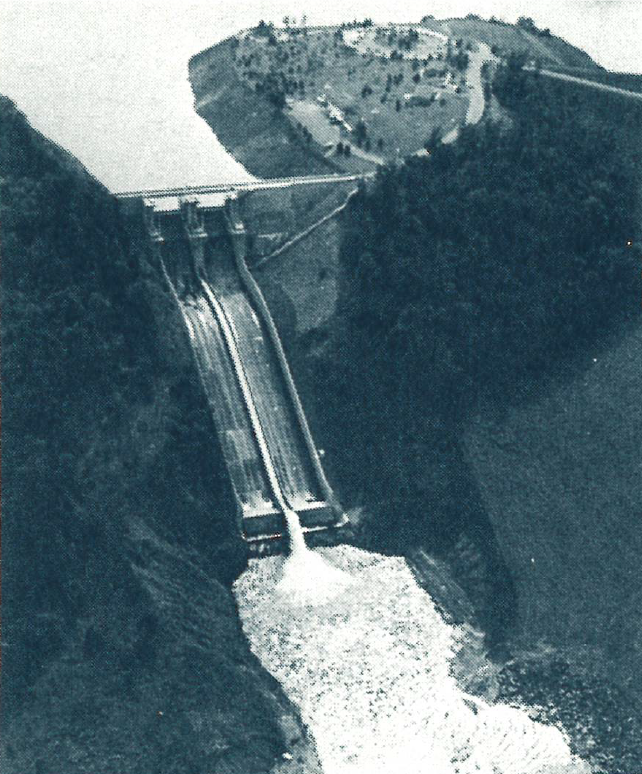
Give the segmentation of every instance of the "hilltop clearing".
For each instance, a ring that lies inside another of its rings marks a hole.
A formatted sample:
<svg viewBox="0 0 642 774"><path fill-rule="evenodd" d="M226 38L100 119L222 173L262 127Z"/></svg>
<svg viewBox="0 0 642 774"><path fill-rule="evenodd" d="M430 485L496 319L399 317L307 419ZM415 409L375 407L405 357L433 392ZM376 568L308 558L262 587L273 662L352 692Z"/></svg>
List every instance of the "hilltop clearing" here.
<svg viewBox="0 0 642 774"><path fill-rule="evenodd" d="M268 25L260 25L192 58L190 73L199 111L226 147L254 173L266 176L300 173L302 155L308 159L307 172L324 168L351 172L370 171L386 161L412 154L422 149L436 133L444 134L464 123L470 99L468 72L471 52L477 49L472 40L451 39L415 25L407 25L275 29ZM476 63L472 80L477 84L479 67Z"/></svg>
<svg viewBox="0 0 642 774"><path fill-rule="evenodd" d="M386 162L412 155L433 144L435 136L455 138L461 126L479 121L486 105L480 75L483 63L522 52L528 61L558 67L580 67L602 72L585 53L527 22L512 25L473 18L436 21L427 17L420 23L377 25L368 20L332 27L278 27L263 22L191 58L190 76L196 99L196 108L228 150L253 173L264 177L338 170L353 172L369 171Z"/></svg>
<svg viewBox="0 0 642 774"><path fill-rule="evenodd" d="M466 37L486 43L496 55L506 57L511 53L525 53L529 59L538 61L547 66L552 65L587 68L599 72L601 69L588 54L554 35L547 29L538 29L530 19L522 18L514 25L492 17L488 21L473 14L469 14L465 19L454 18L443 20L437 20L431 17L424 17L421 24L443 34Z"/></svg>

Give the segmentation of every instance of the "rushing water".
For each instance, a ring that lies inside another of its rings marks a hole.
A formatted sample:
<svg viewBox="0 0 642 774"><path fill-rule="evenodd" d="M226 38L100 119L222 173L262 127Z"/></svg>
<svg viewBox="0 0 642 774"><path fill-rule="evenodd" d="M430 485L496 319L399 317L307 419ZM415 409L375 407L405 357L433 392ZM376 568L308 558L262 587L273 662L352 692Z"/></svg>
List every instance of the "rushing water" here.
<svg viewBox="0 0 642 774"><path fill-rule="evenodd" d="M294 548L290 556L254 560L234 588L244 628L252 649L298 707L313 736L325 774L392 774L562 774L588 774L591 768L571 754L566 738L558 728L533 721L524 709L487 703L462 692L451 672L450 663L457 648L458 631L440 616L428 595L418 587L403 558L387 558L347 546L307 550L294 521Z"/></svg>

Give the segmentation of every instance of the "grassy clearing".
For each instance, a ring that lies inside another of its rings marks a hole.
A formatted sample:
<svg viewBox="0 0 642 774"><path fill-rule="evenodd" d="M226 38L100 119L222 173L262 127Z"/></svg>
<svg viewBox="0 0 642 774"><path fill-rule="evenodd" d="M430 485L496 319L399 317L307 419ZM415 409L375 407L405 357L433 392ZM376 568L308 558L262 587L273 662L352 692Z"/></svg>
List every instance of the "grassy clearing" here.
<svg viewBox="0 0 642 774"><path fill-rule="evenodd" d="M336 28L326 28L313 32L299 30L281 31L270 38L249 34L240 35L235 51L236 74L246 85L282 106L286 115L328 153L329 145L341 142L385 158L413 153L420 148L436 128L446 131L464 119L468 101L464 75L445 61L445 41L423 34L418 36L418 42L406 43L402 32L390 29L345 32ZM342 158L337 161L343 166L356 163Z"/></svg>

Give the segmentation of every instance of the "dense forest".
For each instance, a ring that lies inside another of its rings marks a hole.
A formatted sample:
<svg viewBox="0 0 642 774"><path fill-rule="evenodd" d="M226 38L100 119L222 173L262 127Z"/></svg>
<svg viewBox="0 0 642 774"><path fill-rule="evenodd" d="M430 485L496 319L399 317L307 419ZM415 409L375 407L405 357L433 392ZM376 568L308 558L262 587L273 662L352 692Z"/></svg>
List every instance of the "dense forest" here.
<svg viewBox="0 0 642 774"><path fill-rule="evenodd" d="M615 319L639 312L637 277L640 255L636 202L639 192L640 152L626 130L640 126L640 107L632 105L617 128L578 109L571 93L565 100L554 99L555 88L521 72L515 59L497 74L494 90L502 105L510 109L514 126L508 131L493 123L465 130L454 146L436 145L429 160L411 160L398 169L385 169L372 191L356 198L343 250L341 319L336 326L343 360L377 374L370 384L381 390L403 390L418 402L427 393L441 415L456 418L472 410L482 395L505 401L519 381L547 371L562 358L603 334ZM430 363L429 369L416 369L420 362ZM364 347L364 336L374 345Z"/></svg>
<svg viewBox="0 0 642 774"><path fill-rule="evenodd" d="M327 395L338 395L337 409L360 405L358 430L373 467L360 469L356 476L382 483L382 489L411 493L414 467L410 458L393 472L402 478L382 481L378 459L392 447L408 458L427 421L454 433L483 400L500 404L520 398L528 386L585 353L587 344L601 340L616 324L639 316L639 220L641 107L613 94L596 99L585 89L550 82L522 70L522 60L515 56L497 73L493 91L508 114L504 121L465 128L455 145L434 144L427 159L414 158L382 170L371 190L364 187L352 202L342 248L339 312L333 324L331 366L319 369L334 383ZM393 423L381 418L381 408L401 412Z"/></svg>
<svg viewBox="0 0 642 774"><path fill-rule="evenodd" d="M259 667L242 636L229 586L248 559L235 521L229 481L179 316L146 247L141 218L125 219L113 197L72 157L34 131L9 99L0 99L0 151L2 243L3 513L3 740L0 764L6 774L116 772L265 771L299 732L298 718L272 679ZM286 734L280 725L284 716L292 726ZM215 725L205 736L200 730L202 723Z"/></svg>

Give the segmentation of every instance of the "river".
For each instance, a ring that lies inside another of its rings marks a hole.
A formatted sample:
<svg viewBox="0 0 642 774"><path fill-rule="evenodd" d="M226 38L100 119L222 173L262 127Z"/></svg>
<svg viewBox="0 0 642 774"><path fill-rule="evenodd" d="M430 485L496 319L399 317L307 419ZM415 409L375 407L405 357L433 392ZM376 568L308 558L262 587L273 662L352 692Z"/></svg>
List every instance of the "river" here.
<svg viewBox="0 0 642 774"><path fill-rule="evenodd" d="M325 774L392 774L425 774L590 774L591 768L572 754L561 729L532 720L525 708L489 703L461 691L450 667L462 634L439 615L430 597L418 587L403 557L386 557L345 546L310 551L299 545L287 559L280 556L253 561L234 586L244 630L255 653L298 707L314 739Z"/></svg>

